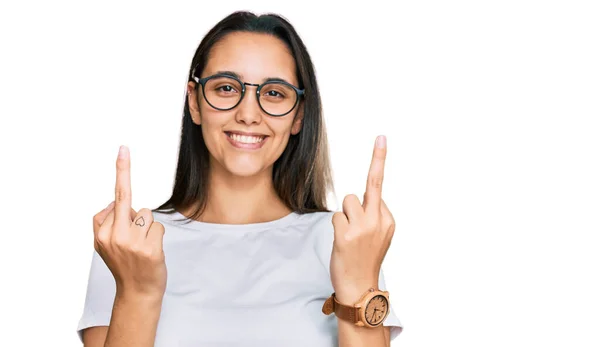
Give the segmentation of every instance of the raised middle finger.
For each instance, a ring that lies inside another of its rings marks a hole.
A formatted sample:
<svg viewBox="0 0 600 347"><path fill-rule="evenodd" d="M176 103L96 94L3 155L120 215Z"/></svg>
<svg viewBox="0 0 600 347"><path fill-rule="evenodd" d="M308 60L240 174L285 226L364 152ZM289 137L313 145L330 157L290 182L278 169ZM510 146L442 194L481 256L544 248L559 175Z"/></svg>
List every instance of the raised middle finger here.
<svg viewBox="0 0 600 347"><path fill-rule="evenodd" d="M131 208L131 191L130 168L130 156L129 149L125 146L121 146L120 148L118 157L116 163L116 175L115 198L115 223L129 226L131 222L130 212Z"/></svg>
<svg viewBox="0 0 600 347"><path fill-rule="evenodd" d="M374 215L379 212L382 193L382 187L386 154L386 140L385 136L379 136L374 147L372 161L369 170L363 206L366 212Z"/></svg>

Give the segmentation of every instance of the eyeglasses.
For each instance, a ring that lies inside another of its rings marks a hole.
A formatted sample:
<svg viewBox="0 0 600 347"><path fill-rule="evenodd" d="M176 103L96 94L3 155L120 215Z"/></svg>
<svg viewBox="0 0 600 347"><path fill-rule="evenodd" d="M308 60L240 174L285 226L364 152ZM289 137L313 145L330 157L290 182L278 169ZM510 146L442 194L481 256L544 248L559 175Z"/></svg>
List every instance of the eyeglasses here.
<svg viewBox="0 0 600 347"><path fill-rule="evenodd" d="M231 110L239 105L245 94L246 90L246 86L257 86L256 95L260 108L266 113L272 116L278 117L283 116L291 112L296 106L301 98L304 94L304 89L300 89L287 82L280 80L269 80L262 84L254 84L243 82L238 78L232 75L224 73L220 73L202 78L194 76L194 70L191 75L195 82L202 86L202 90L204 98L209 105L215 109L223 111Z"/></svg>

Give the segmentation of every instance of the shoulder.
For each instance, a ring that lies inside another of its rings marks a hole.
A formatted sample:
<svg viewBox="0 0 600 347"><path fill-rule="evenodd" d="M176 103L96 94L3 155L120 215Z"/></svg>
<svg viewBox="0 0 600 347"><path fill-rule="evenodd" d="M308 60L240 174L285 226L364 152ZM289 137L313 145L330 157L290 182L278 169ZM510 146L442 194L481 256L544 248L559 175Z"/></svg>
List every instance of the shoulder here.
<svg viewBox="0 0 600 347"><path fill-rule="evenodd" d="M174 219L179 215L176 211L172 210L173 211L157 210L152 210L152 215L155 220L166 221Z"/></svg>
<svg viewBox="0 0 600 347"><path fill-rule="evenodd" d="M303 214L298 216L298 222L307 224L313 243L314 251L319 259L320 263L329 271L329 265L334 239L334 230L332 220L335 211L328 211L324 212L314 212Z"/></svg>
<svg viewBox="0 0 600 347"><path fill-rule="evenodd" d="M190 220L186 218L180 213L175 210L152 210L152 214L154 221L162 223L165 227L170 226L183 226L190 222Z"/></svg>
<svg viewBox="0 0 600 347"><path fill-rule="evenodd" d="M332 221L333 216L335 212L333 211L326 211L322 212L313 212L297 215L297 223L303 226L303 228L308 230L315 241L318 247L322 247L332 243L334 232Z"/></svg>
<svg viewBox="0 0 600 347"><path fill-rule="evenodd" d="M325 211L321 212L313 212L301 214L296 214L297 218L297 223L302 225L306 225L312 229L319 228L332 228L332 219L334 212L332 211Z"/></svg>

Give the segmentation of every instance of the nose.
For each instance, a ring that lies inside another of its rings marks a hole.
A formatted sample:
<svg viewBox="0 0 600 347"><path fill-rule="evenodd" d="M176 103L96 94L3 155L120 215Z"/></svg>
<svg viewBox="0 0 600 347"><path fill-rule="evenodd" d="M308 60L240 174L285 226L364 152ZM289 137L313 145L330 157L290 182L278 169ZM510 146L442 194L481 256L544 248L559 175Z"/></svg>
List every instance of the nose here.
<svg viewBox="0 0 600 347"><path fill-rule="evenodd" d="M244 123L248 125L255 123L258 124L262 121L262 112L256 97L256 92L258 85L256 84L244 83L247 87L243 98L237 108L236 117L236 121Z"/></svg>

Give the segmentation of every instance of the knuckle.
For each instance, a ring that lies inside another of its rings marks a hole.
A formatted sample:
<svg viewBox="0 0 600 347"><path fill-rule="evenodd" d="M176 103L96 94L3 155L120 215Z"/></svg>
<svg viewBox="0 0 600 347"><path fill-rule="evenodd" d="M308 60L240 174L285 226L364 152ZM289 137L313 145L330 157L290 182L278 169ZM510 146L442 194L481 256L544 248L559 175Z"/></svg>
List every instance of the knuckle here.
<svg viewBox="0 0 600 347"><path fill-rule="evenodd" d="M343 212L339 211L337 212L335 212L332 218L332 222L334 225L340 223L344 223L342 222L347 221L347 218Z"/></svg>
<svg viewBox="0 0 600 347"><path fill-rule="evenodd" d="M357 195L353 194L349 194L344 197L343 202L344 205L350 205L358 201L358 199Z"/></svg>
<svg viewBox="0 0 600 347"><path fill-rule="evenodd" d="M120 232L116 232L114 237L113 237L112 241L114 245L121 249L128 249L132 247L129 243L129 236L128 238L126 234Z"/></svg>
<svg viewBox="0 0 600 347"><path fill-rule="evenodd" d="M164 254L161 247L154 247L153 245L147 244L144 247L140 249L139 255L146 261L153 263L160 263L164 258Z"/></svg>
<svg viewBox="0 0 600 347"><path fill-rule="evenodd" d="M164 261L164 254L161 247L154 247L152 248L151 249L151 259L156 262L161 262L163 259Z"/></svg>
<svg viewBox="0 0 600 347"><path fill-rule="evenodd" d="M100 230L97 234L95 238L96 243L97 243L102 246L106 246L106 245L110 244L110 234L104 230Z"/></svg>
<svg viewBox="0 0 600 347"><path fill-rule="evenodd" d="M138 254L145 259L146 259L150 260L154 258L154 250L150 247L140 247Z"/></svg>
<svg viewBox="0 0 600 347"><path fill-rule="evenodd" d="M340 219L340 212L335 212L332 217L332 220L331 221L333 225L335 225L339 223Z"/></svg>
<svg viewBox="0 0 600 347"><path fill-rule="evenodd" d="M163 235L164 235L165 231L164 225L162 223L158 222L153 222L152 225L152 229L157 231Z"/></svg>
<svg viewBox="0 0 600 347"><path fill-rule="evenodd" d="M385 235L384 239L386 247L389 249L390 246L392 242L393 237L393 233L389 233Z"/></svg>
<svg viewBox="0 0 600 347"><path fill-rule="evenodd" d="M396 224L395 219L391 213L388 213L389 221L390 219L390 224Z"/></svg>
<svg viewBox="0 0 600 347"><path fill-rule="evenodd" d="M163 262L165 258L164 259L164 254L161 250L157 250L151 253L153 254L149 257L149 259L153 264L159 264Z"/></svg>
<svg viewBox="0 0 600 347"><path fill-rule="evenodd" d="M95 243L94 241L94 250L104 259L107 252L108 247L96 241Z"/></svg>
<svg viewBox="0 0 600 347"><path fill-rule="evenodd" d="M364 229L369 232L376 232L378 227L378 222L372 219L368 219L365 223Z"/></svg>
<svg viewBox="0 0 600 347"><path fill-rule="evenodd" d="M394 231L395 233L396 226L395 222L392 221L389 226L388 225L387 232L392 235L393 235Z"/></svg>
<svg viewBox="0 0 600 347"><path fill-rule="evenodd" d="M369 184L374 188L379 189L382 187L383 177L379 176L374 176L369 178Z"/></svg>
<svg viewBox="0 0 600 347"><path fill-rule="evenodd" d="M349 233L349 232L343 234L343 240L346 242L352 242L357 239L360 239L361 236L359 234L355 233Z"/></svg>
<svg viewBox="0 0 600 347"><path fill-rule="evenodd" d="M138 257L143 257L145 256L144 251L145 251L143 247L138 243L134 243L130 245L128 245L128 250L133 254Z"/></svg>
<svg viewBox="0 0 600 347"><path fill-rule="evenodd" d="M126 199L128 198L128 193L122 188L117 186L115 194L115 198L116 202L122 202Z"/></svg>
<svg viewBox="0 0 600 347"><path fill-rule="evenodd" d="M151 210L147 208L142 208L138 211L137 215L140 216L144 216L145 218L149 223L153 221L153 215Z"/></svg>

